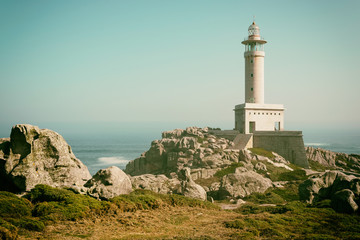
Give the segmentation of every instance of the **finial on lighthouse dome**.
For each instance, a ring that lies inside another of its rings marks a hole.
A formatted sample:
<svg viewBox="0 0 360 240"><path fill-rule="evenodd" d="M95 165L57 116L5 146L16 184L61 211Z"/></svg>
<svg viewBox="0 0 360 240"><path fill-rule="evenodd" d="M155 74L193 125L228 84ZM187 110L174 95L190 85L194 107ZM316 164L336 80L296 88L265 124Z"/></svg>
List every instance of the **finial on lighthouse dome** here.
<svg viewBox="0 0 360 240"><path fill-rule="evenodd" d="M260 36L260 29L259 27L255 22L254 20L253 23L249 26L248 31L249 38L251 36L261 37Z"/></svg>

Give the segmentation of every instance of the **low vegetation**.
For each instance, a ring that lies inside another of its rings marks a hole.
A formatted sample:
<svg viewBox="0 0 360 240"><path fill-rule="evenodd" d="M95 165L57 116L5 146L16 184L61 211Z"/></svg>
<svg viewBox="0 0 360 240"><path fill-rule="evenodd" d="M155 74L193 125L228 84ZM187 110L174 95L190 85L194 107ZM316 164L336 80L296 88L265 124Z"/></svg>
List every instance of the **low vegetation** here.
<svg viewBox="0 0 360 240"><path fill-rule="evenodd" d="M235 173L236 168L243 166L242 163L232 163L231 165L225 168L218 171L214 174L215 177L222 178L222 177L231 173Z"/></svg>
<svg viewBox="0 0 360 240"><path fill-rule="evenodd" d="M121 195L108 201L99 201L83 195L77 194L69 190L53 188L45 185L38 185L29 193L21 198L9 192L0 192L0 239L16 239L19 234L22 239L77 239L81 238L90 239L174 239L228 239L360 239L360 215L339 214L330 208L330 202L326 200L311 206L298 200L298 186L299 180L289 181L283 188L270 188L263 194L255 193L244 199L247 203L232 211L221 210L214 204L188 198L178 195L163 195L144 190L137 190L128 195Z"/></svg>
<svg viewBox="0 0 360 240"><path fill-rule="evenodd" d="M256 238L269 239L353 239L360 239L360 216L337 213L329 207L319 208L312 207L298 201L294 201L285 205L275 206L262 206L251 204L246 205L234 211L242 214L237 219L228 221L224 223L227 228L238 229L239 231L233 235L240 239L252 239Z"/></svg>
<svg viewBox="0 0 360 240"><path fill-rule="evenodd" d="M70 190L54 188L46 185L38 185L22 198L20 198L13 193L5 192L0 192L0 239L15 239L20 231L26 230L33 231L43 231L46 225L55 223L61 221L75 221L86 218L96 218L113 214L119 214L125 212L134 212L140 210L152 210L160 208L175 207L181 206L184 207L192 207L210 209L218 209L218 207L212 203L188 198L178 195L163 195L144 190L137 190L128 195L121 195L108 201L100 201L85 195L77 194Z"/></svg>
<svg viewBox="0 0 360 240"><path fill-rule="evenodd" d="M8 192L0 192L0 239L35 239L190 239L360 239L360 216L336 213L330 206L330 200L325 200L312 205L299 201L298 187L300 183L307 178L305 171L299 167L289 164L293 171L281 167L277 167L266 161L260 161L266 165L266 171L256 170L273 181L281 181L282 187L270 188L263 193L254 193L244 198L246 203L234 210L221 210L217 204L229 204L229 199L214 204L207 201L201 201L174 194L164 195L145 190L136 190L128 195L121 195L106 201L100 201L85 195L78 194L68 189L59 189L44 185L38 185L26 195L20 197ZM212 178L195 180L198 184L209 187L213 182L219 182L223 176L234 173L236 168L244 166L244 163L235 163L218 171ZM262 149L252 148L251 152L270 158L274 157L271 152ZM328 168L310 160L309 164L313 170L322 171ZM344 161L343 158L336 161Z"/></svg>
<svg viewBox="0 0 360 240"><path fill-rule="evenodd" d="M318 162L308 159L309 165L312 170L322 172L328 169L332 169L333 168L327 167L323 165Z"/></svg>
<svg viewBox="0 0 360 240"><path fill-rule="evenodd" d="M293 181L285 184L284 187L280 188L270 188L264 193L254 193L244 198L245 201L249 203L256 204L284 204L288 202L297 201L299 200L298 189L298 183L301 181Z"/></svg>
<svg viewBox="0 0 360 240"><path fill-rule="evenodd" d="M271 159L275 158L275 157L271 151L266 150L262 148L250 148L247 150L249 150L254 154L263 156L268 158Z"/></svg>

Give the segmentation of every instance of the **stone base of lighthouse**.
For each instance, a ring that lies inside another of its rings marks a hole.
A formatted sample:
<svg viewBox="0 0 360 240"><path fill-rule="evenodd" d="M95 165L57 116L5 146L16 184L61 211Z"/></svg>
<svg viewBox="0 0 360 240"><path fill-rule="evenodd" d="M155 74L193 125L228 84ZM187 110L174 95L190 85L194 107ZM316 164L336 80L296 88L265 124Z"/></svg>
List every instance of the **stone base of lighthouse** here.
<svg viewBox="0 0 360 240"><path fill-rule="evenodd" d="M235 112L235 126L234 130L237 130L241 133L247 134L252 133L256 131L282 131L284 128L284 106L281 104L263 104L247 103L243 103L245 104L236 105L234 110Z"/></svg>
<svg viewBox="0 0 360 240"><path fill-rule="evenodd" d="M300 131L255 131L254 133L248 134L241 133L237 130L210 130L209 133L219 137L225 138L234 142L234 149L261 148L266 150L275 152L282 156L287 160L292 163L305 168L309 168L309 164L306 156L302 132Z"/></svg>

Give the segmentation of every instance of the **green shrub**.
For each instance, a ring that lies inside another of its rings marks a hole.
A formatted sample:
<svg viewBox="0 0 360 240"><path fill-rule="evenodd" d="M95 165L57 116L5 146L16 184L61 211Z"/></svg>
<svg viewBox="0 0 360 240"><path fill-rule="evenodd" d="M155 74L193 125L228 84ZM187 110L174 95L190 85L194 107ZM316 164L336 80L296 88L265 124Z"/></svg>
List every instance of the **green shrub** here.
<svg viewBox="0 0 360 240"><path fill-rule="evenodd" d="M283 199L286 201L294 201L299 200L298 188L299 184L296 182L289 182L282 188L273 188L269 190L278 195Z"/></svg>
<svg viewBox="0 0 360 240"><path fill-rule="evenodd" d="M66 201L70 199L72 194L74 194L74 193L68 190L56 188L51 187L47 185L40 184L35 186L36 187L31 190L31 192L24 196L28 199L33 203L42 202L48 202L53 201L57 202Z"/></svg>
<svg viewBox="0 0 360 240"><path fill-rule="evenodd" d="M9 222L14 225L20 228L26 229L32 231L43 231L45 227L45 226L44 222L32 217L22 217L24 218L16 219L8 219Z"/></svg>
<svg viewBox="0 0 360 240"><path fill-rule="evenodd" d="M268 158L271 159L275 158L275 157L271 151L266 150L262 148L249 148L250 151L254 154L263 156Z"/></svg>
<svg viewBox="0 0 360 240"><path fill-rule="evenodd" d="M31 214L32 204L28 201L26 199L22 199L18 197L14 194L9 192L0 192L0 215L1 217L12 218L19 218L23 216L30 216Z"/></svg>
<svg viewBox="0 0 360 240"><path fill-rule="evenodd" d="M229 221L225 222L225 227L229 228L244 229L246 225L246 224L243 220L239 219L237 219L233 221Z"/></svg>
<svg viewBox="0 0 360 240"><path fill-rule="evenodd" d="M201 144L204 142L205 138L201 137L197 137L197 142Z"/></svg>
<svg viewBox="0 0 360 240"><path fill-rule="evenodd" d="M250 233L249 236L253 236L269 238L279 237L283 238L286 237L282 232L271 225L271 222L269 222L263 219L254 218L250 217L247 217L243 219L239 219L232 221L225 222L225 227L230 228L232 228L244 230L248 233Z"/></svg>
<svg viewBox="0 0 360 240"><path fill-rule="evenodd" d="M125 211L129 212L146 209L155 209L159 208L163 206L175 206L173 207L180 206L198 207L207 208L218 208L217 206L209 202L198 200L175 194L164 195L155 193L147 190L142 190L138 189L127 195L120 195L109 200L116 205L121 211Z"/></svg>
<svg viewBox="0 0 360 240"><path fill-rule="evenodd" d="M243 166L242 163L232 163L229 167L222 169L218 171L214 174L215 177L222 178L222 177L231 173L235 173L236 168Z"/></svg>
<svg viewBox="0 0 360 240"><path fill-rule="evenodd" d="M284 172L280 173L278 177L278 181L288 181L301 180L305 180L307 179L306 172L304 170L298 169L297 170Z"/></svg>
<svg viewBox="0 0 360 240"><path fill-rule="evenodd" d="M267 207L250 204L245 205L235 210L235 211L243 214L244 216L236 220L225 222L225 227L232 228L236 228L243 232L251 232L255 234L252 229L258 230L258 237L266 239L274 239L278 238L283 239L359 239L360 235L360 216L356 215L344 214L337 213L332 209L325 206L329 204L324 201L319 205L324 208L318 208L299 201L293 201L284 205L273 207Z"/></svg>
<svg viewBox="0 0 360 240"><path fill-rule="evenodd" d="M63 189L59 189L55 188L45 185L37 185L30 193L24 196L36 204L33 210L33 215L41 218L47 220L76 220L84 217L90 214L97 213L101 213L103 209L104 204L97 200L88 196L77 194L71 191Z"/></svg>
<svg viewBox="0 0 360 240"><path fill-rule="evenodd" d="M18 235L18 231L17 227L16 227L10 223L0 218L0 239L17 239Z"/></svg>
<svg viewBox="0 0 360 240"><path fill-rule="evenodd" d="M159 208L162 204L162 203L161 199L148 194L144 195L133 195L129 194L131 195L121 195L116 197L110 200L118 206L120 210L125 211L132 211L148 209L155 209Z"/></svg>
<svg viewBox="0 0 360 240"><path fill-rule="evenodd" d="M31 202L26 199L20 198L14 194L7 192L0 192L0 217L2 218L0 222L0 234L3 238L0 239L11 239L11 236L17 235L18 228L21 228L33 231L42 231L45 227L44 223L35 218L31 218L32 207L33 209Z"/></svg>
<svg viewBox="0 0 360 240"><path fill-rule="evenodd" d="M33 211L33 216L38 217L45 220L50 220L54 221L63 220L70 220L74 221L81 218L85 217L89 212L90 214L90 208L86 206L78 204L67 204L63 202L43 202L36 204L36 205Z"/></svg>
<svg viewBox="0 0 360 240"><path fill-rule="evenodd" d="M168 205L176 207L178 206L182 206L197 207L211 209L218 209L220 208L216 205L212 203L207 201L203 201L196 199L190 198L183 196L175 194L170 194L172 195L162 195L162 198Z"/></svg>
<svg viewBox="0 0 360 240"><path fill-rule="evenodd" d="M331 200L329 199L325 199L327 200L318 201L320 202L315 202L313 205L313 207L320 208L331 208Z"/></svg>
<svg viewBox="0 0 360 240"><path fill-rule="evenodd" d="M265 206L260 206L256 204L250 203L246 203L248 204L245 204L233 211L246 215L249 214L257 214L265 212L268 212L270 208L271 209L275 207L270 206L264 207Z"/></svg>
<svg viewBox="0 0 360 240"><path fill-rule="evenodd" d="M244 198L245 201L260 204L280 204L285 202L285 201L282 197L275 193L271 191L268 191L264 193L254 193Z"/></svg>
<svg viewBox="0 0 360 240"><path fill-rule="evenodd" d="M323 165L318 162L308 159L309 165L312 170L319 171L321 172L326 170L328 169L332 169L332 167L327 167Z"/></svg>
<svg viewBox="0 0 360 240"><path fill-rule="evenodd" d="M287 212L296 212L304 210L307 205L306 204L299 201L294 201L288 203L284 205L272 206L261 206L256 204L250 203L245 204L233 211L247 215L248 214L254 214L265 213L265 212L273 214L281 214Z"/></svg>

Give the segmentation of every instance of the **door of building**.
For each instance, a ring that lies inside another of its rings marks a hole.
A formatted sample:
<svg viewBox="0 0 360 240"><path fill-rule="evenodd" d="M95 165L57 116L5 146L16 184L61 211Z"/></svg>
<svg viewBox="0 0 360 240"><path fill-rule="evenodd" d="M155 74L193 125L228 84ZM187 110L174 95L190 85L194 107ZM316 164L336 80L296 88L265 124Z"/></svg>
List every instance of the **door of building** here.
<svg viewBox="0 0 360 240"><path fill-rule="evenodd" d="M249 122L249 133L253 133L254 132L256 128L255 127L255 122Z"/></svg>

